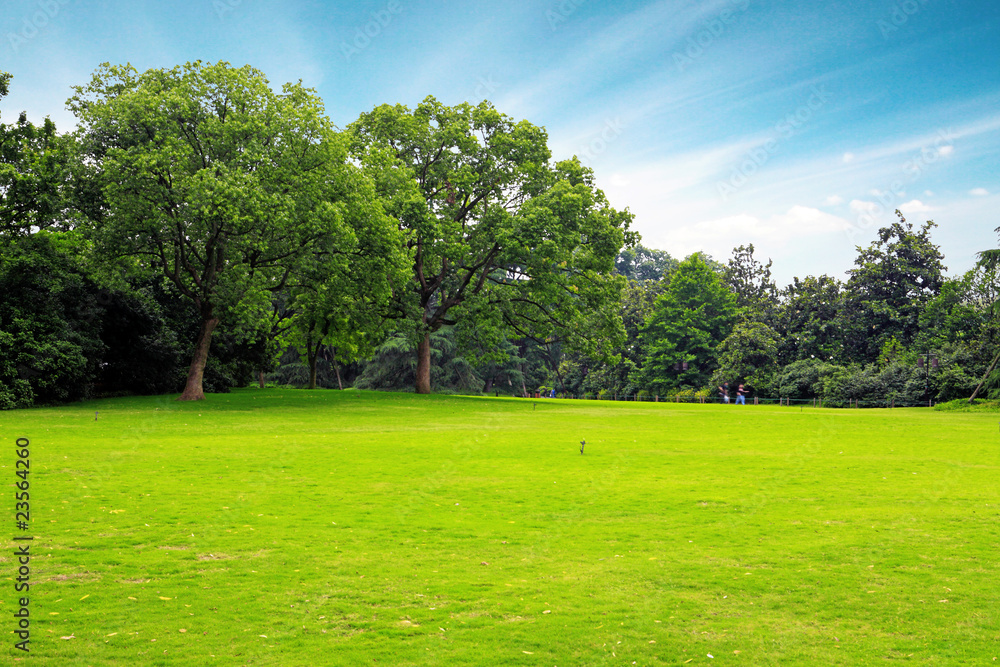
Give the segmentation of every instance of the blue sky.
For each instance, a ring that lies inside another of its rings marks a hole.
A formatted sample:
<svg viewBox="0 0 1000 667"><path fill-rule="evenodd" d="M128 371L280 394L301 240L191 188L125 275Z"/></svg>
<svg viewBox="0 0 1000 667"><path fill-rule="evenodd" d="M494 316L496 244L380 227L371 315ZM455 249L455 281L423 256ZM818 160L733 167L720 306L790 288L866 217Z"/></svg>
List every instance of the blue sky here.
<svg viewBox="0 0 1000 667"><path fill-rule="evenodd" d="M644 244L680 257L701 249L724 261L736 245L754 243L759 258L772 258L779 285L796 276L827 273L844 279L860 245L868 245L898 207L913 223L933 218L939 225L933 233L953 276L973 266L976 251L996 246L1000 201L1000 4L979 1L893 0L806 2L745 0L599 2L595 0L473 2L397 0L342 3L296 0L182 0L173 2L54 0L7 0L0 22L0 68L14 74L11 95L0 104L1 117L9 122L23 109L34 121L48 115L64 130L75 122L64 106L72 85L84 84L100 62L131 63L139 69L171 66L195 59L253 65L266 73L275 86L300 79L319 91L334 122L343 127L381 102L414 105L429 94L449 104L490 99L503 113L546 127L555 158L578 155L596 171L598 183L616 207L631 209Z"/></svg>

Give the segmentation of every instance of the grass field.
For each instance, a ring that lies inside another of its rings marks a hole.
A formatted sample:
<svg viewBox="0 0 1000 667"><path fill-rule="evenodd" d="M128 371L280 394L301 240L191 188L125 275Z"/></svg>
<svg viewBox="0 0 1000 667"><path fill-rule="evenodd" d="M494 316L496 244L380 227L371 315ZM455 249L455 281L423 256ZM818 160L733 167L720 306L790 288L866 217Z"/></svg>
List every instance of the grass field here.
<svg viewBox="0 0 1000 667"><path fill-rule="evenodd" d="M998 664L1000 655L1000 437L996 414L935 412L927 409L863 410L475 398L271 389L238 391L194 404L153 397L103 400L64 407L0 413L0 473L7 488L0 612L4 655L31 665L733 665ZM14 534L31 535L30 656L15 650ZM25 534L14 529L15 438L30 437L31 528Z"/></svg>

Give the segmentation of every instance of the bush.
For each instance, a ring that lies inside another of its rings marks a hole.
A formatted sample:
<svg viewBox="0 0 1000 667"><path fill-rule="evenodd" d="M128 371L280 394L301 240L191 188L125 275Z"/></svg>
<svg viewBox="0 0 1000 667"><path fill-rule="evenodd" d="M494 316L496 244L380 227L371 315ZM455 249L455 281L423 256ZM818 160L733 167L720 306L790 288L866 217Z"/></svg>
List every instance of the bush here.
<svg viewBox="0 0 1000 667"><path fill-rule="evenodd" d="M690 402L695 399L696 393L694 389L690 388L680 389L670 394L668 398L682 402Z"/></svg>
<svg viewBox="0 0 1000 667"><path fill-rule="evenodd" d="M823 378L835 368L818 359L807 359L793 362L782 369L778 372L775 381L779 397L797 399L809 399L818 397L823 394Z"/></svg>
<svg viewBox="0 0 1000 667"><path fill-rule="evenodd" d="M935 397L935 401L951 401L957 399L967 399L975 389L978 382L975 378L966 373L962 367L956 364L951 364L941 370L937 376L931 378L933 385L937 390Z"/></svg>
<svg viewBox="0 0 1000 667"><path fill-rule="evenodd" d="M911 406L923 404L924 376L922 369L894 362L881 369L874 365L842 367L835 367L831 373L823 378L823 396L828 405L835 406L842 406L854 401L870 405L884 405Z"/></svg>
<svg viewBox="0 0 1000 667"><path fill-rule="evenodd" d="M71 401L89 397L106 349L100 339L101 309L97 297L101 291L75 258L61 250L51 235L41 232L5 245L0 256L0 365L0 386L5 386L0 401L7 408Z"/></svg>
<svg viewBox="0 0 1000 667"><path fill-rule="evenodd" d="M0 410L30 407L33 401L33 393L30 383L25 379L18 377L19 373L13 359L2 355L0 359L0 376L4 381L0 383ZM13 336L0 330L0 349L13 349Z"/></svg>
<svg viewBox="0 0 1000 667"><path fill-rule="evenodd" d="M970 412L989 411L1000 411L1000 400L994 400L976 399L971 405L968 398L961 398L950 401L941 403L934 406L935 410L946 411Z"/></svg>

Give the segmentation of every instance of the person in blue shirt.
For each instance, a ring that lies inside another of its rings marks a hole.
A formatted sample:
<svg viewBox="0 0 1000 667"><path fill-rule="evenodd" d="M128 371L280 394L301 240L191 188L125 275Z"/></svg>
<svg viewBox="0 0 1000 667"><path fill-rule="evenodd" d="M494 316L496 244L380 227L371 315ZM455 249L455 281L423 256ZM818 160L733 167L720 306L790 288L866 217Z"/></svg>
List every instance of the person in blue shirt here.
<svg viewBox="0 0 1000 667"><path fill-rule="evenodd" d="M737 395L736 404L739 405L745 405L745 395L744 384L739 384L737 391Z"/></svg>

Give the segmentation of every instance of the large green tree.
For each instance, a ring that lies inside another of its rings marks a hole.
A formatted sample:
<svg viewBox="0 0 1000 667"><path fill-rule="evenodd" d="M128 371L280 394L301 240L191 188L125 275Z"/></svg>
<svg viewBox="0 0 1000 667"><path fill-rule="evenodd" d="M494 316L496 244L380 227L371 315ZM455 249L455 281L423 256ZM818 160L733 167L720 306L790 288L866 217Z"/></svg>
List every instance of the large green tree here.
<svg viewBox="0 0 1000 667"><path fill-rule="evenodd" d="M621 348L620 359L613 363L590 363L579 354L565 355L565 372L560 374L575 379L569 388L575 393L598 392L602 390L624 395L634 394L645 387L635 385L637 369L642 366L643 347L641 339L641 332L653 309L656 300L667 288L668 278L658 280L629 280L621 295L619 308L626 335L625 341Z"/></svg>
<svg viewBox="0 0 1000 667"><path fill-rule="evenodd" d="M8 237L27 234L35 230L49 226L58 219L63 209L63 185L66 179L69 138L59 136L52 121L46 118L40 126L33 125L22 111L15 124L0 124L0 235ZM0 70L0 99L8 94L10 75Z"/></svg>
<svg viewBox="0 0 1000 667"><path fill-rule="evenodd" d="M642 350L642 367L636 371L636 384L660 395L681 387L701 388L706 385L717 365L717 345L728 336L737 316L736 297L698 253L681 262L665 292L658 297L640 335Z"/></svg>
<svg viewBox="0 0 1000 667"><path fill-rule="evenodd" d="M944 282L943 256L929 236L936 224L930 220L916 229L897 210L898 221L879 230L877 240L867 248L860 248L845 289L845 300L838 322L850 360L860 362L874 362L884 345L894 338L905 347L915 340L920 329L920 314L930 300L938 294Z"/></svg>
<svg viewBox="0 0 1000 667"><path fill-rule="evenodd" d="M803 279L796 278L780 292L780 304L776 311L774 327L779 336L778 360L782 366L803 359L821 359L830 360L841 357L843 349L843 336L839 328L838 315L843 305L843 285L837 279L824 274L818 277L808 276Z"/></svg>
<svg viewBox="0 0 1000 667"><path fill-rule="evenodd" d="M754 257L755 248L752 243L734 248L732 255L723 272L723 279L736 296L737 305L745 319L769 323L773 320L774 312L778 304L778 292L771 275L772 262L770 258L765 265Z"/></svg>
<svg viewBox="0 0 1000 667"><path fill-rule="evenodd" d="M68 104L78 118L82 162L101 197L89 207L97 249L107 257L133 256L140 266L161 272L196 310L200 324L182 400L204 399L202 383L213 331L223 321L232 329L254 330L265 325L272 291L282 289L295 264L317 244L334 235L343 236L342 202L329 200L330 184L355 168L347 163L346 144L332 127L316 94L300 84L287 84L276 94L263 74L254 68L196 62L169 69L153 69L140 73L131 66L102 65L89 84L77 87Z"/></svg>
<svg viewBox="0 0 1000 667"><path fill-rule="evenodd" d="M734 328L731 334L720 343L717 349L719 354L718 367L712 385L717 386L729 381L735 385L746 383L753 393L765 392L774 388L774 376L779 368L777 363L778 349L778 334L769 326L761 322L750 320L742 320Z"/></svg>
<svg viewBox="0 0 1000 667"><path fill-rule="evenodd" d="M612 275L618 251L636 239L628 229L632 215L614 210L594 183L592 172L575 160L551 163L545 130L525 121L515 122L487 102L447 107L430 96L413 110L401 105L382 105L363 115L351 126L358 155L364 158L375 152L387 152L394 158L393 173L406 177L406 182L392 181L385 194L391 196L391 211L408 237L407 244L413 255L408 292L399 296L417 346L416 391L429 394L431 387L431 334L446 325L456 325L460 341L476 341L463 347L490 350L489 356L501 358L503 338L561 339L572 349L611 356L622 339L621 322L615 310L623 278Z"/></svg>

